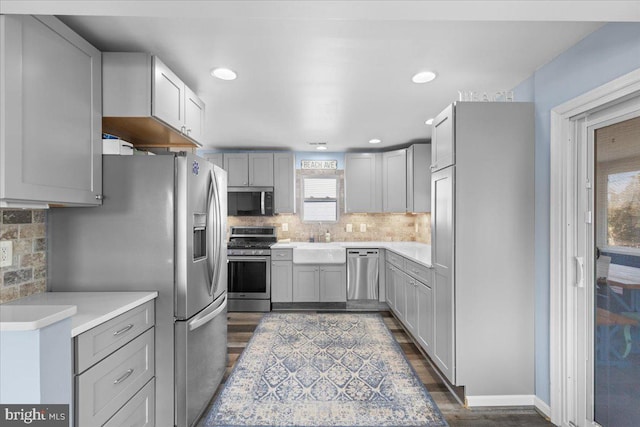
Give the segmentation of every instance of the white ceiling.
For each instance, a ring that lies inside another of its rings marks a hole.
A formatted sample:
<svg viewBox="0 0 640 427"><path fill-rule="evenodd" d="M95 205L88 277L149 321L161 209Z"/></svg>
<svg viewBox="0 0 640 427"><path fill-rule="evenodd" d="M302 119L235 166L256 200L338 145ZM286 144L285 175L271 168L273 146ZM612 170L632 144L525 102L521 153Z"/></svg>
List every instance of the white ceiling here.
<svg viewBox="0 0 640 427"><path fill-rule="evenodd" d="M0 12L55 14L102 51L144 51L156 54L203 99L207 107L205 148L288 148L302 151L309 150L308 142L327 142L330 151L373 148L366 142L373 137L384 140L376 149L430 139L430 128L423 123L457 98L459 89L489 92L512 89L540 67L608 21L640 20L640 2L621 1L447 1L239 1L233 2L163 1L1 1ZM230 82L214 79L208 72L218 65L235 69L239 79ZM437 80L420 86L411 82L411 75L426 68L438 72Z"/></svg>

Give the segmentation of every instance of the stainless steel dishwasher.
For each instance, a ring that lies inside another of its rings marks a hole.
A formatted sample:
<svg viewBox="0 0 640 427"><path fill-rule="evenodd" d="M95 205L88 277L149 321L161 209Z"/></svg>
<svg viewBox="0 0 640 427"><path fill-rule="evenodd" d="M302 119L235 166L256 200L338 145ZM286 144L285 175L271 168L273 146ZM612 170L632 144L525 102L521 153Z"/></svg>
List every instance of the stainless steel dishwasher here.
<svg viewBox="0 0 640 427"><path fill-rule="evenodd" d="M379 275L378 271L379 253L378 249L348 249L347 254L347 301L362 300L378 300Z"/></svg>

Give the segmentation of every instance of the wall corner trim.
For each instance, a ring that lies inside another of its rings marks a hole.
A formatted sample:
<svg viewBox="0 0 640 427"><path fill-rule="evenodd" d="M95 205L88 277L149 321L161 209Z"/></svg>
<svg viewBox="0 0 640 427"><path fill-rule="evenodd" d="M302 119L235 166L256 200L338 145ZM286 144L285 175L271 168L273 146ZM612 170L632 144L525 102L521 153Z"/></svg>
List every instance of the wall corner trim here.
<svg viewBox="0 0 640 427"><path fill-rule="evenodd" d="M537 410L547 418L550 419L551 415L551 409L549 405L543 401L537 396L535 396L534 399L534 405Z"/></svg>

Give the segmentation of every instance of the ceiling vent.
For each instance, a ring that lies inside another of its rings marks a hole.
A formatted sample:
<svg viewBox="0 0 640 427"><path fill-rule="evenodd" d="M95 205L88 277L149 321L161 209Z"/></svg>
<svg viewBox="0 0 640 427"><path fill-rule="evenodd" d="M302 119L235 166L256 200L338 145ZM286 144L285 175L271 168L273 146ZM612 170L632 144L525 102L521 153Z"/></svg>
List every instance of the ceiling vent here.
<svg viewBox="0 0 640 427"><path fill-rule="evenodd" d="M327 142L308 142L309 145L313 147L324 146L328 145L327 144Z"/></svg>

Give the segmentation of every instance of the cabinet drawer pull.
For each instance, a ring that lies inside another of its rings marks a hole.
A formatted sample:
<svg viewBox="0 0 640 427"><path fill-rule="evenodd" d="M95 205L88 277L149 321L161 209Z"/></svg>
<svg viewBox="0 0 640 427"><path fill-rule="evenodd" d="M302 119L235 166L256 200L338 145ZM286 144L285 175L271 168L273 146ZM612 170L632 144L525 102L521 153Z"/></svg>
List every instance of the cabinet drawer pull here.
<svg viewBox="0 0 640 427"><path fill-rule="evenodd" d="M122 376L115 380L114 380L113 384L117 385L127 379L134 371L134 369L128 369Z"/></svg>
<svg viewBox="0 0 640 427"><path fill-rule="evenodd" d="M113 333L114 336L117 336L130 330L135 325L131 324L128 324L128 325L121 329Z"/></svg>

